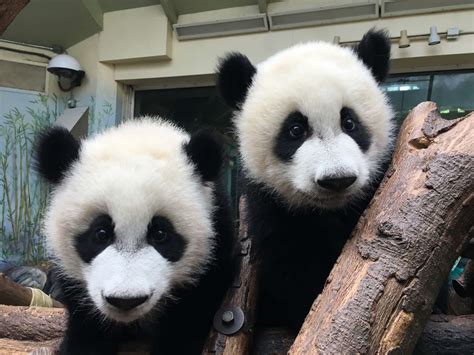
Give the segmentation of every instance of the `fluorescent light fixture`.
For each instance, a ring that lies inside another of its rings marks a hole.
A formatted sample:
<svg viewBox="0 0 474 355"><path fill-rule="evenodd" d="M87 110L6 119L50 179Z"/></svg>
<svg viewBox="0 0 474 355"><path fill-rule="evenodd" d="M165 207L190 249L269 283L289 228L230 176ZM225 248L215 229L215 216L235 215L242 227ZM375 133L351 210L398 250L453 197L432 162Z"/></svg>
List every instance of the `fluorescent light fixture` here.
<svg viewBox="0 0 474 355"><path fill-rule="evenodd" d="M271 30L328 24L376 18L378 17L378 5L377 1L369 1L368 3L348 4L337 6L306 8L295 10L268 13L269 25Z"/></svg>
<svg viewBox="0 0 474 355"><path fill-rule="evenodd" d="M266 14L256 14L256 15L234 18L213 21L179 24L174 24L173 27L176 32L178 40L186 40L191 39L215 37L256 32L268 31L268 26Z"/></svg>
<svg viewBox="0 0 474 355"><path fill-rule="evenodd" d="M430 29L430 35L428 40L428 44L431 45L436 45L440 43L440 38L437 32L437 27L435 26L431 26Z"/></svg>
<svg viewBox="0 0 474 355"><path fill-rule="evenodd" d="M406 48L410 46L410 41L407 35L407 30L403 30L400 32L399 47L400 48Z"/></svg>
<svg viewBox="0 0 474 355"><path fill-rule="evenodd" d="M445 12L449 11L474 8L474 2L471 0L421 0L417 1L413 0L381 0L381 17L402 16L423 13Z"/></svg>

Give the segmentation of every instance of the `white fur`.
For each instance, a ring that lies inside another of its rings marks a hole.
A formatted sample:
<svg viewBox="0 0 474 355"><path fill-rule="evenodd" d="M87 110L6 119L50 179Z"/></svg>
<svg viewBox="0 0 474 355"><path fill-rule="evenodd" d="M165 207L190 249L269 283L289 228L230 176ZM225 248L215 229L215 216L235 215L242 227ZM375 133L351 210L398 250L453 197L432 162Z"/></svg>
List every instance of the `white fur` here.
<svg viewBox="0 0 474 355"><path fill-rule="evenodd" d="M134 251L126 252L120 251L114 246L110 246L92 260L91 264L85 267L84 273L89 293L93 301L101 312L116 320L125 322L132 321L141 317L152 309L155 304L168 292L173 275L173 265L164 258L151 246L145 246ZM145 296L150 298L141 305L127 312L119 311L105 301L105 297L116 297L131 298Z"/></svg>
<svg viewBox="0 0 474 355"><path fill-rule="evenodd" d="M257 66L257 71L240 111L236 112L235 121L243 163L250 178L269 187L277 192L292 206L308 205L326 208L342 207L353 197L361 194L363 187L369 184L383 157L387 154L392 138L392 112L386 97L369 71L350 49L322 42L313 42L297 45L276 54ZM308 118L313 134L299 149L290 162L284 162L275 155L273 150L281 124L292 111L299 111ZM352 108L370 132L372 143L368 151L364 153L354 141L341 130L340 123L340 109L345 106ZM357 180L344 194L330 193L317 187L316 179L335 171L344 171L357 173Z"/></svg>
<svg viewBox="0 0 474 355"><path fill-rule="evenodd" d="M112 318L121 321L129 321L145 313L175 285L195 282L213 257L214 233L212 224L213 202L212 186L204 186L196 175L182 147L190 139L186 133L169 123L158 119L146 119L130 121L83 142L78 161L73 165L65 179L54 189L45 218L44 227L50 249L59 262L65 274L84 283L93 301L102 312ZM74 248L74 238L86 230L93 219L100 214L109 214L115 224L116 242L101 253L89 265L83 262ZM167 217L173 224L177 232L187 240L187 247L181 259L173 263L165 260L157 251L147 244L145 237L148 225L154 215ZM117 313L104 305L102 297L126 295L131 297L144 294L153 295L146 303L124 316Z"/></svg>

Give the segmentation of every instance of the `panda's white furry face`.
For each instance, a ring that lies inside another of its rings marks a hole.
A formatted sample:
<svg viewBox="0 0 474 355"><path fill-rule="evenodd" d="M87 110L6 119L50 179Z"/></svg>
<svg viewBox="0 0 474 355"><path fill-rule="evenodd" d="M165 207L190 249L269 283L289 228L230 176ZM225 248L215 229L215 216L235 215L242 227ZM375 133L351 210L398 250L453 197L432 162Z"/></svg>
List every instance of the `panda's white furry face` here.
<svg viewBox="0 0 474 355"><path fill-rule="evenodd" d="M392 129L392 112L384 94L369 70L352 50L323 42L314 42L294 46L271 57L257 66L246 96L235 115L235 122L243 163L249 177L256 182L261 183L278 193L291 207L312 206L328 209L340 208L349 205L351 200L361 196L389 149Z"/></svg>
<svg viewBox="0 0 474 355"><path fill-rule="evenodd" d="M83 142L79 155L61 182L54 188L44 226L50 248L66 275L82 282L86 287L90 298L100 312L108 318L123 322L130 322L146 314L165 298L173 287L195 282L205 270L208 262L212 260L214 234L212 222L213 204L212 183L203 183L195 173L194 168L184 150L184 146L189 140L189 135L167 122L148 119L136 121L130 121Z"/></svg>

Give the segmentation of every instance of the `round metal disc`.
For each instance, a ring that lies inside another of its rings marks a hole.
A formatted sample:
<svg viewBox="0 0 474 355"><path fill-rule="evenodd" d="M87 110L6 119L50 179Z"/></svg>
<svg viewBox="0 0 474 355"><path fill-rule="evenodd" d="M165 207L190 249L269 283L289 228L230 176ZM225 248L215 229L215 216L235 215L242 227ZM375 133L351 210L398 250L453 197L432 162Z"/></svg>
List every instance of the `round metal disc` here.
<svg viewBox="0 0 474 355"><path fill-rule="evenodd" d="M213 324L215 329L220 333L226 335L232 335L238 332L242 327L244 323L245 317L243 311L238 307L226 307L218 310L214 317Z"/></svg>

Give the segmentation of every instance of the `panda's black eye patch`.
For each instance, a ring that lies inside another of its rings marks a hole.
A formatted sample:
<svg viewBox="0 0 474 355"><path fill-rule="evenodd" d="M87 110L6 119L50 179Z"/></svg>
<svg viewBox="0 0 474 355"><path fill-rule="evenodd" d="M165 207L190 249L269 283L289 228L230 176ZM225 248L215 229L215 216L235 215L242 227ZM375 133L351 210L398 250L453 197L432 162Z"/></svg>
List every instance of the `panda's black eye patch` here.
<svg viewBox="0 0 474 355"><path fill-rule="evenodd" d="M185 239L178 233L176 231L170 220L165 217L154 216L148 227L147 238L147 242L152 246L165 258L172 262L178 261L184 253L187 243Z"/></svg>
<svg viewBox="0 0 474 355"><path fill-rule="evenodd" d="M89 263L106 248L113 243L115 238L114 231L114 225L111 217L105 214L96 217L91 223L85 232L76 237L75 242L75 247L79 255L84 262Z"/></svg>
<svg viewBox="0 0 474 355"><path fill-rule="evenodd" d="M353 109L347 107L343 107L340 112L341 126L342 131L350 136L359 146L363 152L367 151L371 144L371 137L367 127L364 126L357 115Z"/></svg>
<svg viewBox="0 0 474 355"><path fill-rule="evenodd" d="M281 127L278 135L276 139L276 143L274 147L274 152L277 157L284 161L289 161L311 133L307 117L297 110L288 115Z"/></svg>

